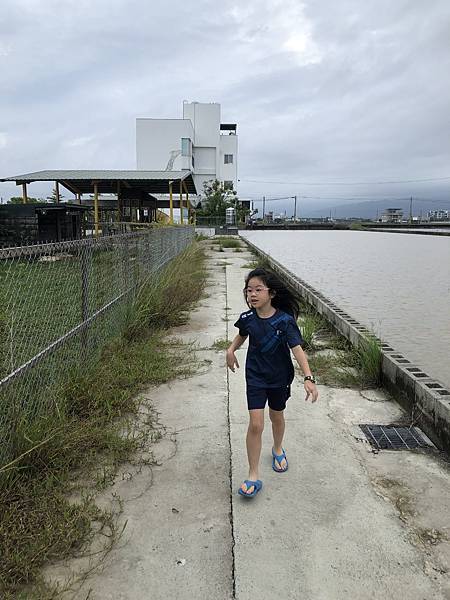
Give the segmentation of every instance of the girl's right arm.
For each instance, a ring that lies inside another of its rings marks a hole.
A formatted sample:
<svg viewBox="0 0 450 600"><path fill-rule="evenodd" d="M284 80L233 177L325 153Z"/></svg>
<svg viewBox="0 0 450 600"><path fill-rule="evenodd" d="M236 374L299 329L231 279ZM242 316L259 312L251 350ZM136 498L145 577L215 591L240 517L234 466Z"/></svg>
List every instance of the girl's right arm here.
<svg viewBox="0 0 450 600"><path fill-rule="evenodd" d="M239 364L237 359L235 355L235 351L240 348L245 341L248 336L242 336L238 333L233 340L226 353L226 360L228 368L233 372L235 372L235 367L239 368Z"/></svg>

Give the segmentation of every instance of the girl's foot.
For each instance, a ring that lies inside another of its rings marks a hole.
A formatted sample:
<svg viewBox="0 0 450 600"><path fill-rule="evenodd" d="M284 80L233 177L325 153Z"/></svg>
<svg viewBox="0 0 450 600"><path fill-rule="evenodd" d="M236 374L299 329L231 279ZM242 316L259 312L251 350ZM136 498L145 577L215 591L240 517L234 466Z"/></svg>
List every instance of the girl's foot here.
<svg viewBox="0 0 450 600"><path fill-rule="evenodd" d="M262 480L245 480L238 491L239 494L246 497L253 497L261 490L262 486Z"/></svg>
<svg viewBox="0 0 450 600"><path fill-rule="evenodd" d="M288 467L288 463L285 452L283 448L279 448L277 452L273 447L272 450L272 456L273 458L272 463L272 467L274 471L279 473L287 471ZM281 452L278 451L281 450Z"/></svg>
<svg viewBox="0 0 450 600"><path fill-rule="evenodd" d="M255 483L260 480L258 478L258 473L249 473L248 479L244 480L244 481L241 486L240 489L242 493L248 495L252 495L255 489Z"/></svg>
<svg viewBox="0 0 450 600"><path fill-rule="evenodd" d="M252 481L246 480L248 482L243 482L240 488L243 493L249 495L251 495L253 492L255 488L255 487Z"/></svg>

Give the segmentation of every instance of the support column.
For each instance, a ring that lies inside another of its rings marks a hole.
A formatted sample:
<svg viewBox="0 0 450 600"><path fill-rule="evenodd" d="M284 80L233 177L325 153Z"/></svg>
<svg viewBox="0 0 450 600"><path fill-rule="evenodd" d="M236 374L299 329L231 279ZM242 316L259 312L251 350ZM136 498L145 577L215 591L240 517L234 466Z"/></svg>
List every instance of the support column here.
<svg viewBox="0 0 450 600"><path fill-rule="evenodd" d="M179 196L180 200L180 223L183 224L184 224L183 211L183 202L182 185L182 181L180 180Z"/></svg>
<svg viewBox="0 0 450 600"><path fill-rule="evenodd" d="M99 216L98 195L98 184L96 181L94 184L94 214L95 232L95 236L98 237L99 235Z"/></svg>
<svg viewBox="0 0 450 600"><path fill-rule="evenodd" d="M25 205L27 202L27 185L28 184L24 183L22 185L22 200Z"/></svg>
<svg viewBox="0 0 450 600"><path fill-rule="evenodd" d="M123 221L122 214L122 209L121 194L121 190L120 181L118 181L117 184L117 196L118 216L118 220L119 222Z"/></svg>
<svg viewBox="0 0 450 600"><path fill-rule="evenodd" d="M56 203L58 204L60 203L60 199L59 184L56 180L55 182L55 186L56 198Z"/></svg>
<svg viewBox="0 0 450 600"><path fill-rule="evenodd" d="M183 180L183 185L186 195L186 204L188 211L188 215L187 219L188 225L191 221L191 209L189 201L189 195L187 187L184 181Z"/></svg>
<svg viewBox="0 0 450 600"><path fill-rule="evenodd" d="M172 182L169 182L169 222L172 226L173 222L173 197Z"/></svg>

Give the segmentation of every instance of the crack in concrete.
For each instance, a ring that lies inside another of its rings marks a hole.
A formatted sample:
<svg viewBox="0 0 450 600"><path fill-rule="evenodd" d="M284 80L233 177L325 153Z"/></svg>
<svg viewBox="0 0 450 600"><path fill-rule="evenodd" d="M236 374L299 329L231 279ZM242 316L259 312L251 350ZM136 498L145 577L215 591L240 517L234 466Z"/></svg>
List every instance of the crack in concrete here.
<svg viewBox="0 0 450 600"><path fill-rule="evenodd" d="M232 582L232 599L236 599L236 584L235 561L235 537L234 526L233 503L232 474L232 456L231 433L230 399L229 371L225 363L226 372L227 392L227 420L228 432L229 454L229 472L230 494L230 519L231 535L232 541L231 546L232 562L231 566ZM225 284L225 301L227 307L228 305L228 290L227 271L225 266L224 272ZM226 322L226 339L228 339L229 331L228 319Z"/></svg>

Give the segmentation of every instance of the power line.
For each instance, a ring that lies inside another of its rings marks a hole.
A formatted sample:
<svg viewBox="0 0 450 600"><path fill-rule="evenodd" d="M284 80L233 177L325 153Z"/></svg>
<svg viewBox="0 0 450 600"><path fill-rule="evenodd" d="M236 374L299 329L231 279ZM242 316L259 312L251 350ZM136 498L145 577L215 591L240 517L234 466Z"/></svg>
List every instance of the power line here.
<svg viewBox="0 0 450 600"><path fill-rule="evenodd" d="M388 196L354 196L350 197L346 196L313 196L297 195L298 200L324 200L347 201L353 201L364 200L368 202L375 201L388 201L392 202L409 200L410 197L394 197L390 195ZM249 195L247 194L240 199L248 199L254 201L258 201L262 202L262 197L259 195ZM415 201L432 202L439 202L439 200L428 198L414 196ZM273 201L293 199L293 195L288 197L272 198L265 198L265 201Z"/></svg>
<svg viewBox="0 0 450 600"><path fill-rule="evenodd" d="M265 198L266 201L272 201L285 200L294 199L294 196L283 196L285 197L269 198Z"/></svg>
<svg viewBox="0 0 450 600"><path fill-rule="evenodd" d="M240 182L268 184L296 185L309 186L317 186L340 185L344 186L359 185L376 185L393 184L416 183L432 182L450 180L450 176L435 178L409 179L410 180L397 180L375 181L338 182L335 181L321 182L276 181L257 180L247 179L239 179Z"/></svg>

